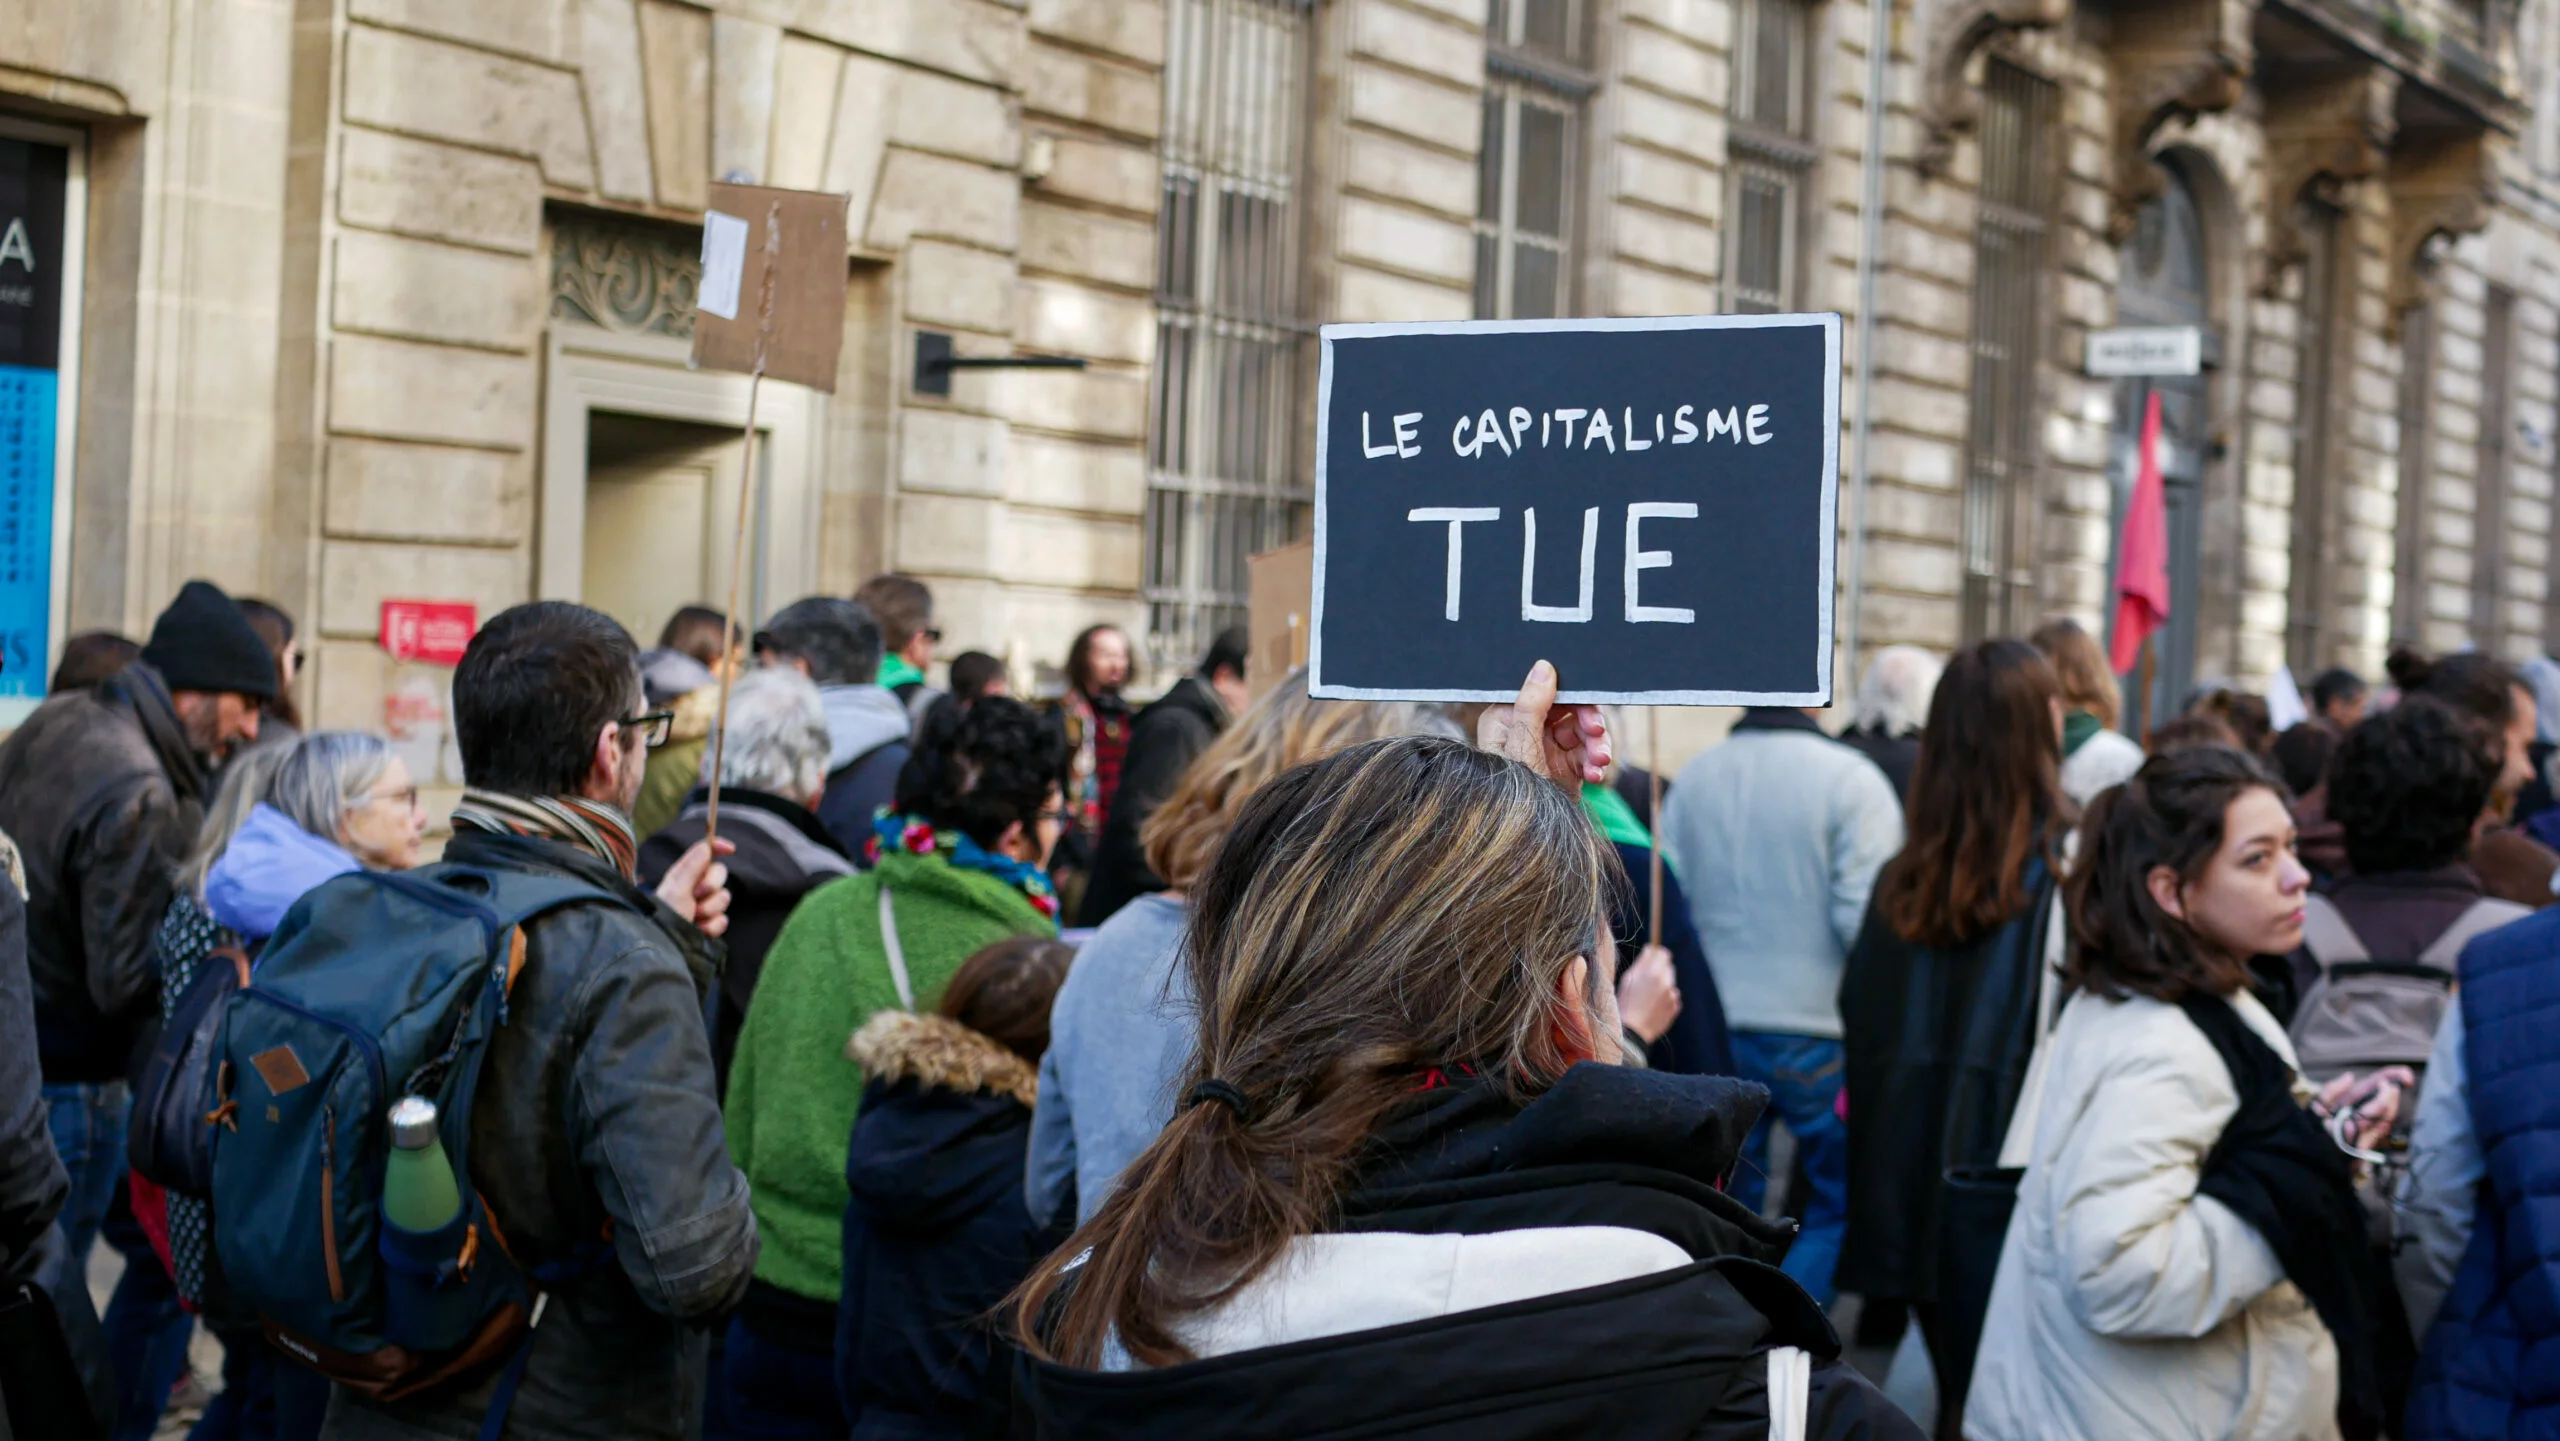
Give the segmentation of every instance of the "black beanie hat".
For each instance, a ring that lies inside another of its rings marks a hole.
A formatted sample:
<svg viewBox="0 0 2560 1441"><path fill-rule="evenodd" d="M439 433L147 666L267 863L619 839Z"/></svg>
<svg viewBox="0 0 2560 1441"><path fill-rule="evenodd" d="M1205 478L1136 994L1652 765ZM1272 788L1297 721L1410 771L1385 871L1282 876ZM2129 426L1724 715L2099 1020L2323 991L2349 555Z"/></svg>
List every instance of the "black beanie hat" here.
<svg viewBox="0 0 2560 1441"><path fill-rule="evenodd" d="M171 691L228 692L271 701L277 693L277 662L242 611L222 590L204 580L190 580L157 620L140 658L155 668Z"/></svg>

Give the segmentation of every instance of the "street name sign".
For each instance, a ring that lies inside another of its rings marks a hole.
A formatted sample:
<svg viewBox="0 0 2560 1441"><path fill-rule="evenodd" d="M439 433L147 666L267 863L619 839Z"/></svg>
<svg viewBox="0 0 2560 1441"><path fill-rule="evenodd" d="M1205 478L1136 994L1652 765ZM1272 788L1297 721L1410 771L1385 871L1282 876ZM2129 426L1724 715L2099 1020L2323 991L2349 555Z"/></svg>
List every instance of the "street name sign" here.
<svg viewBox="0 0 2560 1441"><path fill-rule="evenodd" d="M2201 373L2203 356L2201 328L2192 326L2126 327L2091 332L2087 340L2085 371L2091 379L2192 377Z"/></svg>
<svg viewBox="0 0 2560 1441"><path fill-rule="evenodd" d="M1508 701L1537 659L1556 664L1565 701L1579 703L1824 706L1831 702L1841 318L1816 314L1324 326L1321 338L1309 688L1319 698Z"/></svg>

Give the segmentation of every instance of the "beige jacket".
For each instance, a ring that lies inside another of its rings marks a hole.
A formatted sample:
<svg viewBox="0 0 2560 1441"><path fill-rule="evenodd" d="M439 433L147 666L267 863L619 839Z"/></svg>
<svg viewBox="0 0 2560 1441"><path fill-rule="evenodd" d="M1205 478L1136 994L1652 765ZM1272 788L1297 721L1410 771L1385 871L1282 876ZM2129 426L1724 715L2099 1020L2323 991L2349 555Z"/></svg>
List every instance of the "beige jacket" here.
<svg viewBox="0 0 2560 1441"><path fill-rule="evenodd" d="M2337 1437L2338 1357L2333 1341L2260 1233L2196 1190L2204 1158L2238 1108L2237 1089L2211 1044L2179 1008L2141 997L2113 1003L2086 995L2073 999L2057 1022L2032 1152L2002 1252L1965 1415L1964 1435L1972 1441L2138 1441L2148 1438L2286 1441ZM2295 1057L2280 1025L2245 993L2232 1002L2245 1021L2290 1063Z"/></svg>

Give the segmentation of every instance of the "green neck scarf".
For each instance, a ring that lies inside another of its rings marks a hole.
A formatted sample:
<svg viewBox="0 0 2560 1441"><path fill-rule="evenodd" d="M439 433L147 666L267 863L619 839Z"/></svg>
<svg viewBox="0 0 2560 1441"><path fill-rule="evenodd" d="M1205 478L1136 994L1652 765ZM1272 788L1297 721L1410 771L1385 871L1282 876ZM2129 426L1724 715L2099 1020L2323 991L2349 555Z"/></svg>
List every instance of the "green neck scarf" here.
<svg viewBox="0 0 2560 1441"><path fill-rule="evenodd" d="M2066 758L2074 754L2104 727L2094 714L2076 710L2066 714L2064 722L2063 743Z"/></svg>
<svg viewBox="0 0 2560 1441"><path fill-rule="evenodd" d="M1582 788L1582 801L1587 813L1606 838L1614 844L1650 847L1653 840L1629 803L1609 785L1586 782Z"/></svg>

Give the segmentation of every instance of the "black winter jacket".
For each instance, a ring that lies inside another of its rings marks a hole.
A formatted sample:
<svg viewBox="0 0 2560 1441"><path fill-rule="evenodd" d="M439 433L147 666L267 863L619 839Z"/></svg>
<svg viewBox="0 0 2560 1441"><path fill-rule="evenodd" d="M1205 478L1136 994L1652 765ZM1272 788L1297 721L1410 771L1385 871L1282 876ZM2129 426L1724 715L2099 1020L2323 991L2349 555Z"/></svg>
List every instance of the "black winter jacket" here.
<svg viewBox="0 0 2560 1441"><path fill-rule="evenodd" d="M1036 1091L1035 1067L990 1039L939 1015L890 1011L873 1016L847 1048L866 1078L863 1106L852 1130L846 1172L851 1199L843 1224L844 1277L835 1348L838 1388L855 1441L967 1436L1000 1421L988 1384L997 1304L1064 1235L1035 1224L1025 1204L1025 1159Z"/></svg>
<svg viewBox="0 0 2560 1441"><path fill-rule="evenodd" d="M1839 1001L1843 1021L1848 1139L1848 1223L1836 1285L1866 1296L1920 1302L1937 1301L1944 1172L1951 1168L1989 1166L1996 1161L2023 1086L2033 1044L2034 1011L2047 917L2059 890L2039 859L2026 877L2027 907L2000 928L1958 950L1939 951L1901 939L1873 900L1844 968Z"/></svg>
<svg viewBox="0 0 2560 1441"><path fill-rule="evenodd" d="M809 891L853 871L853 859L808 807L762 792L726 786L721 793L722 836L738 848L725 859L731 896L728 928L723 937L727 958L716 1003L712 1044L719 1094L723 1095L737 1039L765 957L794 908ZM697 786L674 822L643 843L637 856L640 884L652 890L688 848L702 840L708 825L707 791Z"/></svg>
<svg viewBox="0 0 2560 1441"><path fill-rule="evenodd" d="M594 855L552 840L462 831L446 847L446 861L570 876L622 896L629 905L576 905L546 914L527 925L528 959L510 994L509 1017L493 1038L472 1120L471 1179L492 1210L512 1256L529 1267L573 1260L609 1233L611 1255L552 1292L504 1432L509 1441L678 1441L698 1430L709 1321L733 1309L745 1291L758 1250L746 1179L729 1160L714 1084L705 1016L719 974L720 948ZM331 1441L473 1441L497 1376L460 1390L381 1408L341 1390L332 1401Z"/></svg>
<svg viewBox="0 0 2560 1441"><path fill-rule="evenodd" d="M12 882L0 875L0 1296L16 1282L31 1279L35 1248L68 1198L69 1181L51 1137L36 1054L33 1012L26 960L24 903Z"/></svg>
<svg viewBox="0 0 2560 1441"><path fill-rule="evenodd" d="M1116 792L1099 839L1076 924L1096 927L1137 896L1163 890L1166 884L1147 864L1139 835L1146 821L1171 794L1187 768L1223 731L1231 721L1225 705L1204 677L1187 676L1136 715Z"/></svg>
<svg viewBox="0 0 2560 1441"><path fill-rule="evenodd" d="M1670 950L1683 1003L1669 1030L1647 1048L1646 1064L1655 1069L1690 1074L1739 1075L1733 1056L1727 1018L1684 894L1667 864L1663 870L1665 947ZM1622 971L1635 962L1645 945L1652 943L1650 890L1651 854L1647 847L1620 843L1613 846L1628 884L1611 886L1611 923Z"/></svg>
<svg viewBox="0 0 2560 1441"><path fill-rule="evenodd" d="M200 826L208 779L156 670L139 661L95 689L59 694L42 704L0 748L0 828L20 844L28 877L27 943L43 1076L49 1082L103 1082L127 1077L140 1039L157 1013L152 937L173 893L175 875Z"/></svg>
<svg viewBox="0 0 2560 1441"><path fill-rule="evenodd" d="M1812 1299L1776 1268L1792 1226L1762 1220L1718 1190L1767 1094L1747 1082L1584 1064L1523 1109L1478 1080L1424 1093L1382 1130L1341 1209L1334 1231L1469 1236L1575 1227L1614 1227L1667 1240L1694 1261L1612 1282L1397 1324L1240 1351L1156 1370L1095 1373L1022 1358L1017 1435L1097 1441L1149 1438L1428 1438L1432 1441L1537 1441L1587 1437L1621 1441L1762 1441L1769 1436L1769 1350L1790 1345L1812 1355L1809 1437L1919 1441L1921 1432L1841 1362L1837 1337Z"/></svg>

